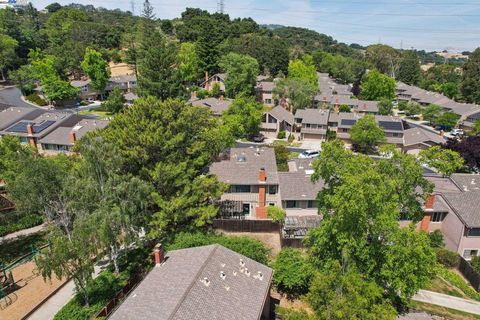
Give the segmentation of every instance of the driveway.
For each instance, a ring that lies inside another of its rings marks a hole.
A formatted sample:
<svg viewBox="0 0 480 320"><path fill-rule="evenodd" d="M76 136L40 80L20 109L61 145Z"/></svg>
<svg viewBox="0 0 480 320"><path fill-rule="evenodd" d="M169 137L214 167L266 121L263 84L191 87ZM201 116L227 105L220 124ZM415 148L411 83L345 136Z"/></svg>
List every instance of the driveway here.
<svg viewBox="0 0 480 320"><path fill-rule="evenodd" d="M20 90L18 88L14 87L9 87L1 88L0 86L0 103L16 106L23 107L33 108L35 107L23 101L21 98L22 95Z"/></svg>

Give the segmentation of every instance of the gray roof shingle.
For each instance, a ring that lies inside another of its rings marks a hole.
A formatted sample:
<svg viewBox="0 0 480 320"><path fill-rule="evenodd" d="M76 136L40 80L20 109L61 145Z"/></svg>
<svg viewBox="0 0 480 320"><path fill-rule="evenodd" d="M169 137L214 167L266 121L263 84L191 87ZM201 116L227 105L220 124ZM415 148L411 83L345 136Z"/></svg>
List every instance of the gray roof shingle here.
<svg viewBox="0 0 480 320"><path fill-rule="evenodd" d="M69 145L73 145L70 141L70 132L74 131L77 140L81 139L86 133L99 129L103 129L108 125L109 121L104 120L88 119L84 119L79 121L79 122L72 126L61 126L55 129L50 133L38 141L43 144Z"/></svg>
<svg viewBox="0 0 480 320"><path fill-rule="evenodd" d="M445 199L449 206L453 208L457 214L467 227L471 228L475 228L480 227L480 209L479 205L480 193L480 189L472 191L456 193L443 193L442 196Z"/></svg>
<svg viewBox="0 0 480 320"><path fill-rule="evenodd" d="M408 129L404 131L404 145L409 146L417 144L424 144L428 142L431 142L435 144L441 144L446 142L445 138L435 133L420 127L413 127L415 128Z"/></svg>
<svg viewBox="0 0 480 320"><path fill-rule="evenodd" d="M328 122L329 112L328 110L318 109L300 109L296 111L295 116L296 119L302 119L302 123L319 124L323 125L327 125Z"/></svg>
<svg viewBox="0 0 480 320"><path fill-rule="evenodd" d="M311 180L311 176L314 170L311 164L315 159L294 159L289 162L289 168L294 169L287 172L279 172L278 175L280 183L280 192L282 200L315 200L319 191L321 191L324 187L323 181L319 181L314 184Z"/></svg>
<svg viewBox="0 0 480 320"><path fill-rule="evenodd" d="M138 319L179 320L205 319L220 320L259 320L269 293L272 274L272 269L224 247L219 244L171 251L166 255L167 259L164 263L154 268L112 315L109 319L116 320ZM208 286L201 281L206 278L209 282ZM223 270L225 278L220 277ZM241 260L245 263L242 268Z"/></svg>
<svg viewBox="0 0 480 320"><path fill-rule="evenodd" d="M277 106L268 111L268 113L279 121L284 121L292 125L294 124L294 117L292 113L291 113L281 106Z"/></svg>

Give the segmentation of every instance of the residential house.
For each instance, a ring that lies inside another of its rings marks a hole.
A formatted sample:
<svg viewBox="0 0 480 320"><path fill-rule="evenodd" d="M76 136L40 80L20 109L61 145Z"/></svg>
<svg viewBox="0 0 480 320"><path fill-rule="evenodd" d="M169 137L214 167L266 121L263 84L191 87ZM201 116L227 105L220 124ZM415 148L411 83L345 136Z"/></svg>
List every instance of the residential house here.
<svg viewBox="0 0 480 320"><path fill-rule="evenodd" d="M404 138L402 151L409 154L417 155L420 151L436 145L445 143L446 141L444 137L436 133L421 127L413 127L404 131Z"/></svg>
<svg viewBox="0 0 480 320"><path fill-rule="evenodd" d="M273 148L251 148L232 148L223 160L213 163L210 167L210 173L216 175L218 180L229 185L228 190L222 196L219 204L220 208L220 215L225 218L233 217L237 217L249 219L267 219L267 206L281 206L279 191L279 184L275 154Z"/></svg>
<svg viewBox="0 0 480 320"><path fill-rule="evenodd" d="M272 81L260 81L262 82L257 82L257 84L255 88L256 89L257 97L258 101L263 104L271 106L274 105L273 90L276 84Z"/></svg>
<svg viewBox="0 0 480 320"><path fill-rule="evenodd" d="M22 119L29 120L34 119L45 112L44 110L35 108L23 107L18 107L6 105L0 105L0 132L10 126Z"/></svg>
<svg viewBox="0 0 480 320"><path fill-rule="evenodd" d="M227 110L231 104L233 102L229 99L226 99L222 96L219 98L210 97L202 99L197 99L195 94L189 101L193 106L197 106L208 107L215 116L221 116L223 112Z"/></svg>
<svg viewBox="0 0 480 320"><path fill-rule="evenodd" d="M384 130L386 141L387 143L392 144L401 149L403 147L404 139L403 140L404 134L404 128L403 123L401 119L397 117L381 115L375 115L375 119L380 128Z"/></svg>
<svg viewBox="0 0 480 320"><path fill-rule="evenodd" d="M117 87L123 91L124 93L131 92L135 92L138 86L137 81L137 79L135 75L117 75L119 76L114 76L110 78L105 90L105 91L109 92L113 90L113 89Z"/></svg>
<svg viewBox="0 0 480 320"><path fill-rule="evenodd" d="M294 116L282 106L277 106L272 109L268 111L264 114L263 119L261 125L261 131L265 136L273 138L277 136L280 131L292 132L294 125Z"/></svg>
<svg viewBox="0 0 480 320"><path fill-rule="evenodd" d="M241 319L248 320L270 319L270 292L273 270L268 267L220 245L216 244L204 246L170 251L165 255L162 248L156 247L154 254L156 265L143 280L126 298L110 317L111 320L155 319L160 320L212 319L233 320Z"/></svg>
<svg viewBox="0 0 480 320"><path fill-rule="evenodd" d="M460 122L460 127L470 130L472 129L475 123L475 122L480 120L480 110L476 110L470 112L465 115L465 119L464 120Z"/></svg>
<svg viewBox="0 0 480 320"><path fill-rule="evenodd" d="M126 103L126 104L130 105L134 103L134 101L138 99L139 98L135 93L131 92L127 92L122 96L124 96Z"/></svg>
<svg viewBox="0 0 480 320"><path fill-rule="evenodd" d="M331 100L330 105L334 107L335 111L336 109L343 105L347 105L352 111L360 113L371 114L377 114L379 110L377 101L369 101L356 99L352 99L350 96L340 95L333 95Z"/></svg>
<svg viewBox="0 0 480 320"><path fill-rule="evenodd" d="M54 155L60 153L72 154L72 149L76 141L82 138L86 133L105 128L110 121L93 119L85 119L81 117L75 116L59 125L58 127L42 138L38 140L39 152L46 155Z"/></svg>
<svg viewBox="0 0 480 320"><path fill-rule="evenodd" d="M213 75L210 78L207 71L205 74L205 81L203 81L200 85L200 87L208 91L212 89L213 85L216 83L220 86L220 91L225 92L225 86L226 74L222 73L218 73Z"/></svg>
<svg viewBox="0 0 480 320"><path fill-rule="evenodd" d="M295 114L295 125L300 128L301 140L325 140L327 132L328 126L329 111L322 109L298 109Z"/></svg>
<svg viewBox="0 0 480 320"><path fill-rule="evenodd" d="M80 90L80 94L79 96L81 100L95 100L98 98L99 94L91 85L91 80L87 79L88 80L74 80L69 83L74 87L79 89Z"/></svg>
<svg viewBox="0 0 480 320"><path fill-rule="evenodd" d="M288 172L279 172L278 175L280 187L280 192L282 208L286 210L287 216L318 216L317 194L325 187L323 181L319 181L314 184L311 180L312 174L314 173L314 169L312 165L315 159L293 159L288 162Z"/></svg>
<svg viewBox="0 0 480 320"><path fill-rule="evenodd" d="M426 178L435 185L434 192L425 203L425 214L421 222L417 224L418 229L430 232L436 230L440 230L444 236L445 247L450 250L462 255L465 259L469 260L474 256L480 255L480 210L479 206L480 192L480 176L469 174L454 174L449 178L443 178L438 176L428 177ZM405 221L400 224L407 224Z"/></svg>

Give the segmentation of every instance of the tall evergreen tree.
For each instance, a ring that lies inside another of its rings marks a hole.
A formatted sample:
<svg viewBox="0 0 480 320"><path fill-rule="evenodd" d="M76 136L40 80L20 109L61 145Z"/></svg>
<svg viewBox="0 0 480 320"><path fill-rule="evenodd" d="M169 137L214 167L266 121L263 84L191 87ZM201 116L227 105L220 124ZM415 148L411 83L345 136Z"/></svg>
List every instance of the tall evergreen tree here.
<svg viewBox="0 0 480 320"><path fill-rule="evenodd" d="M149 20L154 20L155 18L154 9L152 5L150 4L149 0L145 0L143 4L142 16L145 18Z"/></svg>
<svg viewBox="0 0 480 320"><path fill-rule="evenodd" d="M464 65L463 70L463 76L461 86L461 92L467 101L473 103L480 103L480 48L477 48L469 57L468 62Z"/></svg>
<svg viewBox="0 0 480 320"><path fill-rule="evenodd" d="M405 53L400 63L399 69L397 75L397 79L407 84L414 85L418 84L421 78L421 72L419 59L415 51L410 50Z"/></svg>

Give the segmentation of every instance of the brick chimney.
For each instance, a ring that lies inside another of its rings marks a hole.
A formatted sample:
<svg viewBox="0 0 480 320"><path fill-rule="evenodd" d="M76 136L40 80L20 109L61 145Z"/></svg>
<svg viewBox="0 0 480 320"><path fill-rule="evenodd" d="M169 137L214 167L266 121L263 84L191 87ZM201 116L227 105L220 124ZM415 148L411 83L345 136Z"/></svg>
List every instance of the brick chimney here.
<svg viewBox="0 0 480 320"><path fill-rule="evenodd" d="M35 149L37 149L37 147L35 139L33 136L34 132L33 131L33 127L31 123L28 123L27 126L27 130L28 138L27 136L28 144L31 146Z"/></svg>
<svg viewBox="0 0 480 320"><path fill-rule="evenodd" d="M257 89L258 91L258 101L261 103L263 103L263 86L260 84Z"/></svg>
<svg viewBox="0 0 480 320"><path fill-rule="evenodd" d="M197 91L193 91L191 94L191 98L194 99L198 98L197 97Z"/></svg>
<svg viewBox="0 0 480 320"><path fill-rule="evenodd" d="M420 230L428 232L429 231L429 227L433 212L433 207L435 200L435 194L430 194L427 198L425 202L424 216L420 224Z"/></svg>
<svg viewBox="0 0 480 320"><path fill-rule="evenodd" d="M160 243L158 243L154 248L153 254L155 263L156 267L157 266L164 262L165 258L164 254L164 250L162 244Z"/></svg>
<svg viewBox="0 0 480 320"><path fill-rule="evenodd" d="M338 98L337 98L334 105L334 111L335 113L339 113L339 103Z"/></svg>
<svg viewBox="0 0 480 320"><path fill-rule="evenodd" d="M258 177L259 183L259 195L258 206L256 212L256 218L259 219L267 219L266 197L266 175L265 170L264 168L260 168Z"/></svg>
<svg viewBox="0 0 480 320"><path fill-rule="evenodd" d="M208 82L209 78L208 71L206 71L205 74L205 90L208 91L209 91L209 84Z"/></svg>
<svg viewBox="0 0 480 320"><path fill-rule="evenodd" d="M27 132L29 136L32 136L33 134L33 127L31 123L28 123L27 126Z"/></svg>
<svg viewBox="0 0 480 320"><path fill-rule="evenodd" d="M444 135L444 131L442 130L440 130L439 135L443 137Z"/></svg>
<svg viewBox="0 0 480 320"><path fill-rule="evenodd" d="M69 140L70 144L74 145L76 141L76 134L74 130L71 130L69 134Z"/></svg>

